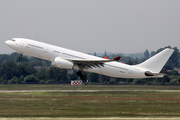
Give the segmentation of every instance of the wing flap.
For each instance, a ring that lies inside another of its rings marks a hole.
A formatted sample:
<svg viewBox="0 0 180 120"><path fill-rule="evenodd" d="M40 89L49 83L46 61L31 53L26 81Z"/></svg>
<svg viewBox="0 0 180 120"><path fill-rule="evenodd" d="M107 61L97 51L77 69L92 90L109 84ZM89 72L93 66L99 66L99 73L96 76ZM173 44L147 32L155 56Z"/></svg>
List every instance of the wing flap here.
<svg viewBox="0 0 180 120"><path fill-rule="evenodd" d="M95 68L99 67L97 68L104 67L104 63L108 62L117 61L122 57L119 56L113 59L107 59L93 60L87 59L89 60L83 59L66 59L72 61L73 63L79 66L82 66L88 68L92 68L90 69Z"/></svg>

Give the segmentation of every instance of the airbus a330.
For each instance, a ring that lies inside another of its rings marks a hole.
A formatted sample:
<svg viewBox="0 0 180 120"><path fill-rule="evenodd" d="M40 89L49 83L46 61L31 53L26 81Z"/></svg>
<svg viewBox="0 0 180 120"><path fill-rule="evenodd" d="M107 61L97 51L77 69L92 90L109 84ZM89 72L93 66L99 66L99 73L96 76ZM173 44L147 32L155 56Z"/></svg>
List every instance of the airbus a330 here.
<svg viewBox="0 0 180 120"><path fill-rule="evenodd" d="M86 75L83 75L83 71L91 72L105 75L113 77L124 78L146 78L159 77L163 77L164 74L160 72L163 67L169 58L172 54L174 50L167 48L144 62L136 65L129 65L119 62L120 56L113 59L103 58L79 52L56 46L41 42L33 40L22 38L15 38L5 41L5 43L11 48L20 53L20 55L19 59L21 60L22 58L22 54L24 54L35 57L50 61L51 61L53 66L61 68L70 69L75 69L80 70L75 74L78 76L82 79L86 79Z"/></svg>

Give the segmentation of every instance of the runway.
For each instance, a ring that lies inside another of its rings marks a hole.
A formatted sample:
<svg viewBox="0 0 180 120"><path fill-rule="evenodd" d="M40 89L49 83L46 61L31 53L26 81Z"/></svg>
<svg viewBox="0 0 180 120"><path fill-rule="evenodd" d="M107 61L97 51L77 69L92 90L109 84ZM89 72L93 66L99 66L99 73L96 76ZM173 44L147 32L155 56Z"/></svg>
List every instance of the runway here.
<svg viewBox="0 0 180 120"><path fill-rule="evenodd" d="M180 90L0 90L0 92L180 92Z"/></svg>

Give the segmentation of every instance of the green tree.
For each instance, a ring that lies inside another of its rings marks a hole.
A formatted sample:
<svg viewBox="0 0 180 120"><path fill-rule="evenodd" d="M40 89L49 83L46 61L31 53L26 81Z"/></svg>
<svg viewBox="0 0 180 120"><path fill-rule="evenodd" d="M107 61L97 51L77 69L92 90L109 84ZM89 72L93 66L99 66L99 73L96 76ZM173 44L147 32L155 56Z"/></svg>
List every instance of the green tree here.
<svg viewBox="0 0 180 120"><path fill-rule="evenodd" d="M42 61L36 60L34 60L30 62L31 65L36 66L43 66L43 65Z"/></svg>
<svg viewBox="0 0 180 120"><path fill-rule="evenodd" d="M1 54L0 57L0 61L3 61L1 62L6 61L10 60L10 56L6 54Z"/></svg>
<svg viewBox="0 0 180 120"><path fill-rule="evenodd" d="M51 62L46 60L42 60L42 66L49 66L47 67L51 66Z"/></svg>
<svg viewBox="0 0 180 120"><path fill-rule="evenodd" d="M52 65L47 71L47 78L50 79L54 79L54 67Z"/></svg>
<svg viewBox="0 0 180 120"><path fill-rule="evenodd" d="M43 59L32 57L29 58L31 64L34 66L43 66L42 60Z"/></svg>
<svg viewBox="0 0 180 120"><path fill-rule="evenodd" d="M20 77L20 81L23 82L24 80L24 76L22 74Z"/></svg>
<svg viewBox="0 0 180 120"><path fill-rule="evenodd" d="M71 80L77 80L78 78L76 74L74 73L72 74L68 74L68 78Z"/></svg>
<svg viewBox="0 0 180 120"><path fill-rule="evenodd" d="M0 69L0 73L1 77L3 77L4 80L11 80L9 79L13 78L13 76L16 76L17 70L17 64L13 61L7 61L3 63Z"/></svg>
<svg viewBox="0 0 180 120"><path fill-rule="evenodd" d="M177 65L178 67L178 61L179 53L179 49L176 47L173 48L174 51L170 58L172 66L176 67Z"/></svg>
<svg viewBox="0 0 180 120"><path fill-rule="evenodd" d="M20 77L21 75L25 76L30 75L36 73L36 71L33 67L33 65L32 67L29 63L25 62L21 62L23 63L18 63L17 68L17 75L15 76Z"/></svg>
<svg viewBox="0 0 180 120"><path fill-rule="evenodd" d="M167 48L173 49L170 47L172 46L167 46L163 48L159 48L157 51L158 54L160 52Z"/></svg>
<svg viewBox="0 0 180 120"><path fill-rule="evenodd" d="M164 75L164 77L162 79L163 85L165 83L169 83L170 82L170 78L166 75Z"/></svg>
<svg viewBox="0 0 180 120"><path fill-rule="evenodd" d="M9 79L8 84L20 84L21 83L20 79L15 76L10 80Z"/></svg>
<svg viewBox="0 0 180 120"><path fill-rule="evenodd" d="M60 69L60 75L61 79L59 83L66 83L67 81L67 70L65 69Z"/></svg>
<svg viewBox="0 0 180 120"><path fill-rule="evenodd" d="M46 76L47 71L46 68L41 68L37 71L37 75L38 79L42 80L46 80L47 77Z"/></svg>
<svg viewBox="0 0 180 120"><path fill-rule="evenodd" d="M99 80L99 74L95 73L89 73L88 76L88 80L92 82L98 82Z"/></svg>
<svg viewBox="0 0 180 120"><path fill-rule="evenodd" d="M13 59L20 56L21 55L17 52L12 52L14 53L11 53L10 57L9 55L10 59L11 60L15 60Z"/></svg>
<svg viewBox="0 0 180 120"><path fill-rule="evenodd" d="M180 80L178 79L172 79L170 82L170 84L177 85L180 83Z"/></svg>
<svg viewBox="0 0 180 120"><path fill-rule="evenodd" d="M153 81L154 86L155 85L164 84L163 80L161 79L163 78L155 78Z"/></svg>
<svg viewBox="0 0 180 120"><path fill-rule="evenodd" d="M33 75L29 75L24 78L24 82L27 84L35 84L39 83L39 82L38 78Z"/></svg>
<svg viewBox="0 0 180 120"><path fill-rule="evenodd" d="M144 84L144 81L141 79L134 79L133 82L135 85L140 84Z"/></svg>
<svg viewBox="0 0 180 120"><path fill-rule="evenodd" d="M169 74L172 75L178 75L178 71L176 70L171 70Z"/></svg>
<svg viewBox="0 0 180 120"><path fill-rule="evenodd" d="M123 82L123 78L115 78L116 85L117 84L119 84L122 80Z"/></svg>
<svg viewBox="0 0 180 120"><path fill-rule="evenodd" d="M55 67L52 66L48 69L47 74L48 79L52 79L56 82L55 83L59 84L60 83L66 83L67 77L67 70L66 69L62 69Z"/></svg>
<svg viewBox="0 0 180 120"><path fill-rule="evenodd" d="M29 58L30 62L35 60L42 61L42 59L30 56L32 57Z"/></svg>
<svg viewBox="0 0 180 120"><path fill-rule="evenodd" d="M110 77L109 76L101 75L101 81L104 82L105 82L109 83L110 79Z"/></svg>
<svg viewBox="0 0 180 120"><path fill-rule="evenodd" d="M179 51L177 47L175 47L173 48L174 52L173 53L169 59L166 64L167 65L174 67L177 67L178 65L178 59L180 56L180 55ZM171 46L166 46L168 47L161 48L157 50L157 54L158 53L167 48L173 49L170 47Z"/></svg>
<svg viewBox="0 0 180 120"><path fill-rule="evenodd" d="M0 77L0 84L2 84L4 80L2 79L4 78Z"/></svg>

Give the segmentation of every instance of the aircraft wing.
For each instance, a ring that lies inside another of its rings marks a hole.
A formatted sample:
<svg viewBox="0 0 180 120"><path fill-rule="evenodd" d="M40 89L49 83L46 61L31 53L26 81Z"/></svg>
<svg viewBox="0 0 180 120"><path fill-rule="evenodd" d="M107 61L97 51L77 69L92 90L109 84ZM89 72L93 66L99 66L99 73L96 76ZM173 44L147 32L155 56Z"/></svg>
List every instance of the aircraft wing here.
<svg viewBox="0 0 180 120"><path fill-rule="evenodd" d="M122 57L118 56L120 57L117 57L113 59L107 59L97 60L93 60L79 59L66 59L72 61L73 63L79 65L77 66L81 66L87 68L91 68L91 70L94 66L94 68L99 67L104 67L104 63L107 62L117 61Z"/></svg>

